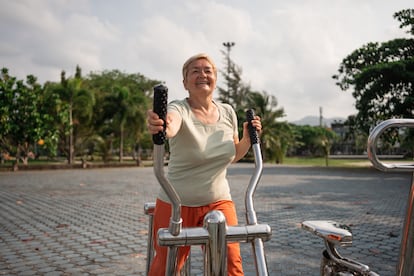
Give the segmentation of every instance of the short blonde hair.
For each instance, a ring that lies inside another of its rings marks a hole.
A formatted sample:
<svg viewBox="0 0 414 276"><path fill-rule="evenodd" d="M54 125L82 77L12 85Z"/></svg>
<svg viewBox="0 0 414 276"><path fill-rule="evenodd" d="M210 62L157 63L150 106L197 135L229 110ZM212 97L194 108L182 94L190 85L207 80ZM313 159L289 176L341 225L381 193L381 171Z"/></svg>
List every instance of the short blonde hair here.
<svg viewBox="0 0 414 276"><path fill-rule="evenodd" d="M213 61L207 54L203 53L199 53L189 58L184 64L182 68L183 81L184 79L185 81L187 74L189 65L194 61L201 59L206 59L212 66L215 75L217 78L217 68L214 62Z"/></svg>

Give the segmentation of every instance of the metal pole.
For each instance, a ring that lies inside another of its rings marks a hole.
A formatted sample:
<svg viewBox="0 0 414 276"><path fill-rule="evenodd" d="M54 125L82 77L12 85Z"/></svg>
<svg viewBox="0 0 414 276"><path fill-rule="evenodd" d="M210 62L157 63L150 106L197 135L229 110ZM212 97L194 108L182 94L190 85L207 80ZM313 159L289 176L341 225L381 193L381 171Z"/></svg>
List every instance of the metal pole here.
<svg viewBox="0 0 414 276"><path fill-rule="evenodd" d="M154 89L153 111L158 114L159 117L164 120L164 130L158 133L153 135L154 149L154 162L153 166L155 175L159 183L168 196L171 202L172 214L170 220L168 231L174 236L178 236L180 234L182 225L181 210L181 202L179 197L175 190L164 174L164 155L165 151L164 144L166 137L166 118L167 112L168 88L163 85L157 85ZM168 252L165 276L176 275L177 267L177 260L178 248L174 246L169 246Z"/></svg>
<svg viewBox="0 0 414 276"><path fill-rule="evenodd" d="M408 198L406 213L401 242L399 260L396 276L410 276L414 275L414 214L413 210L414 204L414 164L410 163L398 164L387 164L379 160L376 152L378 139L384 132L387 128L398 128L405 127L414 128L414 119L406 119L392 119L386 120L377 125L371 132L368 138L368 158L377 169L387 172L389 171L400 172L412 172L412 179L410 191Z"/></svg>
<svg viewBox="0 0 414 276"><path fill-rule="evenodd" d="M259 138L255 128L251 124L251 122L254 118L254 111L249 109L246 113L246 119L249 123L249 133L252 147L254 155L255 165L255 170L250 180L249 184L247 188L245 199L246 215L247 225L257 225L258 221L257 220L256 212L254 208L253 197L254 194L261 177L263 168L263 164ZM264 250L263 241L259 238L255 238L252 242L252 247L255 258L256 274L262 276L267 276L268 274L266 260Z"/></svg>
<svg viewBox="0 0 414 276"><path fill-rule="evenodd" d="M146 271L146 275L148 275L150 268L154 255L153 233L153 215L155 207L155 203L150 202L152 203L145 203L144 206L144 210L145 214L149 216L148 234L147 247L147 252Z"/></svg>
<svg viewBox="0 0 414 276"><path fill-rule="evenodd" d="M407 204L406 214L404 226L402 236L400 250L399 262L397 270L397 275L402 276L409 276L414 275L414 214L413 210L414 202L414 174L413 172L411 186Z"/></svg>
<svg viewBox="0 0 414 276"><path fill-rule="evenodd" d="M234 45L235 47L235 42L224 42L223 45L227 50L227 79L228 77L229 79L231 65L230 54L231 49ZM230 84L228 79L227 80L227 98L228 96L227 102L229 102L230 94Z"/></svg>
<svg viewBox="0 0 414 276"><path fill-rule="evenodd" d="M208 233L208 241L206 244L204 255L204 275L209 276L227 276L227 254L226 231L226 220L224 215L221 211L213 210L206 215L204 219L204 227Z"/></svg>

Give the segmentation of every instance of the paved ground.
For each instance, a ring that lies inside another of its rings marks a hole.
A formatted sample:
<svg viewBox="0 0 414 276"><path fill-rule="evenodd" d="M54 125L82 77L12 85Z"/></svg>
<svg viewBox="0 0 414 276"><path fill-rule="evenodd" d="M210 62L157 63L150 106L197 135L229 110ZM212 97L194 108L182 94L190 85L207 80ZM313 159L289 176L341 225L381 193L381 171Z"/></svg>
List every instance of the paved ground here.
<svg viewBox="0 0 414 276"><path fill-rule="evenodd" d="M94 169L5 172L0 173L0 275L145 275L147 218L143 213L143 202L153 201L159 187L153 175L152 168L119 168L115 169ZM300 229L300 222L309 219L330 219L351 225L354 235L354 245L341 251L345 256L349 254L372 267L382 275L395 275L403 218L411 178L410 174L383 173L372 169L349 169L290 167L267 165L264 170L260 185L255 194L255 202L259 221L270 225L273 230L272 240L265 243L265 247L270 275L318 275L320 253L323 248L322 240ZM229 168L229 177L241 224L245 221L243 211L244 190L249 181L253 164L237 164ZM249 244L241 244L246 275L254 275L254 267ZM200 275L201 262L198 247L194 251L192 275Z"/></svg>

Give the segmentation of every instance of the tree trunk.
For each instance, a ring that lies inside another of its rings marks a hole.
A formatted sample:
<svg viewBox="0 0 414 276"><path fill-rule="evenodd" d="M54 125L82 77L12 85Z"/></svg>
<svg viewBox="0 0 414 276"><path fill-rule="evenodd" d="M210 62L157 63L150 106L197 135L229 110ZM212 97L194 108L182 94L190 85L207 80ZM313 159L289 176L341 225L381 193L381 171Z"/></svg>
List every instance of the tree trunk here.
<svg viewBox="0 0 414 276"><path fill-rule="evenodd" d="M119 153L119 162L122 163L123 161L123 147L124 133L124 129L123 124L121 124L120 129L120 136Z"/></svg>
<svg viewBox="0 0 414 276"><path fill-rule="evenodd" d="M74 151L73 138L73 120L72 115L73 117L72 110L72 105L70 105L69 112L69 128L70 126L69 133L69 151L68 162L69 164L73 164L74 157L73 156Z"/></svg>

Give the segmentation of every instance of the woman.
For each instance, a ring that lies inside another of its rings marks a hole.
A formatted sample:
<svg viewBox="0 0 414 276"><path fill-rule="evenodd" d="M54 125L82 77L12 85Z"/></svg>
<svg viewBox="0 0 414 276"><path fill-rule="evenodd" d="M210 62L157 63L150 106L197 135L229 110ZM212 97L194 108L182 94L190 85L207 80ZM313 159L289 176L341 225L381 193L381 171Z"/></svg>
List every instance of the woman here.
<svg viewBox="0 0 414 276"><path fill-rule="evenodd" d="M240 160L248 151L250 147L250 139L247 128L247 121L243 126L243 138L239 141L236 114L230 105L213 101L213 93L216 86L217 68L209 56L205 54L199 54L190 58L184 63L182 71L184 88L188 91L189 95L186 99L172 102L168 105L166 120L166 135L169 139L170 155L169 166L167 178L175 189L181 200L182 207L181 212L184 227L202 227L204 217L210 210L221 210L225 216L227 225L238 225L237 216L226 177L227 168L231 163ZM165 193L162 188L157 199L154 214L154 243L156 254L152 263L149 275L164 276L167 248L156 245L156 235L159 228L168 228L171 211L171 206ZM230 242L227 246L228 258L228 275L243 275L239 244ZM156 134L163 129L163 121L150 109L147 114L148 128L151 134ZM178 254L178 269L181 269L189 252L190 247L180 247ZM260 117L256 116L252 123L260 134L261 128Z"/></svg>

